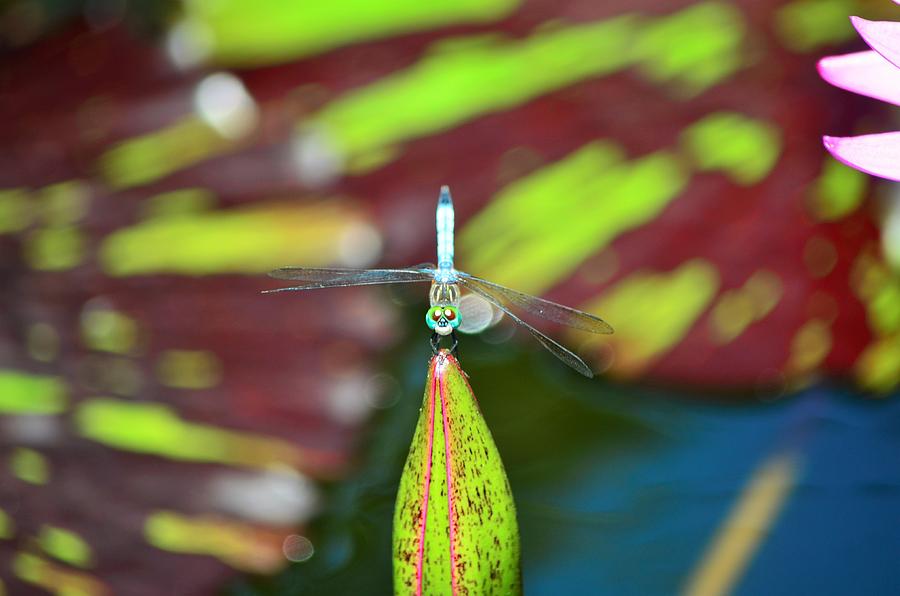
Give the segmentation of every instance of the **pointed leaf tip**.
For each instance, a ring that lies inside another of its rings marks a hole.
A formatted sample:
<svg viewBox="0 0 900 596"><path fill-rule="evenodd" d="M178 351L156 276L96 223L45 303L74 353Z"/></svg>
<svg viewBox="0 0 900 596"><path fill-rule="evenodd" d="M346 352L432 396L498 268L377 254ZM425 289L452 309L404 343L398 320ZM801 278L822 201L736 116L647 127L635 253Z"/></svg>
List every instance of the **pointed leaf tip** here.
<svg viewBox="0 0 900 596"><path fill-rule="evenodd" d="M395 594L520 594L519 542L513 498L498 452L459 361L443 349L430 360L423 404L398 492L394 518L393 554Z"/></svg>

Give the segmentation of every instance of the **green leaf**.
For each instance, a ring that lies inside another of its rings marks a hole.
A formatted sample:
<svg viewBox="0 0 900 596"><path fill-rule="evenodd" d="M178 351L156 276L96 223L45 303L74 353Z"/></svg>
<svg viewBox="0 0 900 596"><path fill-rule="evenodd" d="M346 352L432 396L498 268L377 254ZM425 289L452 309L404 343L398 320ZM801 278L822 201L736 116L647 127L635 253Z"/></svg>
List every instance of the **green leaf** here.
<svg viewBox="0 0 900 596"><path fill-rule="evenodd" d="M521 594L519 537L513 498L500 457L468 381L457 360L445 350L431 359L419 420L400 483L394 517L393 554L395 594Z"/></svg>

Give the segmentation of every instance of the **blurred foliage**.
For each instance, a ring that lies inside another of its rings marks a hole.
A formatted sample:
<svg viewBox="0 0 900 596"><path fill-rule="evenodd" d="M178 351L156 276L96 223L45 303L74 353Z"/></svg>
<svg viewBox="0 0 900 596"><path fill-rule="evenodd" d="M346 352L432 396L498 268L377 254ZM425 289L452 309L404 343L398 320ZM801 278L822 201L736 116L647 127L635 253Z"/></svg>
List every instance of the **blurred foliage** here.
<svg viewBox="0 0 900 596"><path fill-rule="evenodd" d="M878 186L827 157L818 140L823 131L863 133L886 117L879 107L827 87L815 75L816 56L853 37L847 13L876 18L897 8L886 0L566 2L496 0L445 5L340 1L328 3L13 0L0 6L0 281L0 429L6 473L0 476L0 575L7 593L207 593L243 572L254 574L228 587L235 593L369 593L390 590L389 522L400 468L412 435L427 349L423 291L353 289L260 297L266 270L280 266L404 266L434 258L433 202L440 184L451 184L457 199L460 267L470 273L600 314L618 330L608 341L564 335L607 378L590 385L500 325L462 343L462 356L509 473L521 516L526 592L557 593L566 585L596 585L619 594L670 593L690 584L747 593L879 593L896 583L895 540L882 522L896 515L896 403L820 382L830 376L885 398L900 384L900 276L883 257ZM741 531L748 510L761 532Z"/></svg>

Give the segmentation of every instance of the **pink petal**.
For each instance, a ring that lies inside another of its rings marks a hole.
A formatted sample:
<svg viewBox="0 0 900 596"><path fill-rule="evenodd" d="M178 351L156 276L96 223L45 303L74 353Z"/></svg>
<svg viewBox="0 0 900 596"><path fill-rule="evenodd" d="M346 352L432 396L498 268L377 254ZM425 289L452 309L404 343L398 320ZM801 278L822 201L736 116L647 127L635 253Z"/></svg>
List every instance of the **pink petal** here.
<svg viewBox="0 0 900 596"><path fill-rule="evenodd" d="M818 70L823 79L835 86L843 89L898 105L900 105L900 70L875 51L859 52L822 58L818 64Z"/></svg>
<svg viewBox="0 0 900 596"><path fill-rule="evenodd" d="M871 21L854 16L850 16L851 22L861 36L871 48L879 53L896 66L900 68L900 22Z"/></svg>
<svg viewBox="0 0 900 596"><path fill-rule="evenodd" d="M850 137L835 137L823 136L823 144L835 158L847 165L872 175L900 182L900 132L885 133Z"/></svg>

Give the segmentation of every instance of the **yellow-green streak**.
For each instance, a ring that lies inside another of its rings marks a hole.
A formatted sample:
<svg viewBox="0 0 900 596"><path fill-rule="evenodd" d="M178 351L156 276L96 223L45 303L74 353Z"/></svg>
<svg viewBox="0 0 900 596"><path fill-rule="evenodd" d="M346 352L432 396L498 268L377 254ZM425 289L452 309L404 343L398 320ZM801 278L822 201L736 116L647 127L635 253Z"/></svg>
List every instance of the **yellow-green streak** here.
<svg viewBox="0 0 900 596"><path fill-rule="evenodd" d="M683 592L683 596L722 596L734 593L743 573L769 533L794 488L800 469L798 458L793 452L778 453L765 461L750 479L729 513L722 523L703 557L689 579Z"/></svg>
<svg viewBox="0 0 900 596"><path fill-rule="evenodd" d="M682 135L682 143L694 162L700 170L722 170L738 184L749 185L756 183L765 177L776 163L781 150L780 132L776 126L733 112L717 112L703 118L686 129Z"/></svg>
<svg viewBox="0 0 900 596"><path fill-rule="evenodd" d="M457 0L451 3L408 0L395 0L386 3L367 0L334 0L327 2L301 2L285 3L279 0L220 0L216 2L190 2L185 4L188 29L204 36L200 43L209 43L207 50L214 62L246 65L278 62L322 52L350 43L386 37L450 24L491 22L509 14L521 0Z"/></svg>
<svg viewBox="0 0 900 596"><path fill-rule="evenodd" d="M149 219L133 226L119 230L104 239L100 252L100 264L109 275L118 276L170 273L196 275L231 273L261 273L285 264L296 263L312 266L332 264L342 257L340 241L353 239L346 237L368 227L360 213L337 201L309 204L272 204L239 209ZM364 246L359 250L372 252L372 246Z"/></svg>
<svg viewBox="0 0 900 596"><path fill-rule="evenodd" d="M631 161L624 160L621 152L614 144L596 142L586 146L562 160L506 187L462 229L459 239L459 255L463 268L502 284L530 293L539 294L567 276L587 257L606 246L616 237L653 219L678 195L686 183L687 176L676 157L668 152L659 152Z"/></svg>
<svg viewBox="0 0 900 596"><path fill-rule="evenodd" d="M67 398L65 387L61 381L54 377L34 375L12 370L0 370L0 414L55 414L64 411L67 405Z"/></svg>
<svg viewBox="0 0 900 596"><path fill-rule="evenodd" d="M215 206L216 197L212 191L202 188L184 188L176 190L158 194L148 198L140 205L141 215L148 218L157 217L182 216L209 210Z"/></svg>
<svg viewBox="0 0 900 596"><path fill-rule="evenodd" d="M32 554L23 552L18 554L13 558L11 567L15 576L24 581L43 588L49 592L61 596L107 596L112 593L107 586L97 579L85 573L70 570L52 563Z"/></svg>
<svg viewBox="0 0 900 596"><path fill-rule="evenodd" d="M28 483L38 485L42 485L48 483L50 472L50 465L47 459L37 451L27 448L16 448L12 453L10 459L10 468L14 476Z"/></svg>
<svg viewBox="0 0 900 596"><path fill-rule="evenodd" d="M211 516L192 518L168 511L158 511L149 515L144 524L144 535L148 542L157 548L172 552L191 554L203 554L213 556L238 569L260 573L271 573L287 562L282 552L283 536L248 525Z"/></svg>
<svg viewBox="0 0 900 596"><path fill-rule="evenodd" d="M823 46L835 44L846 41L855 37L855 33L848 16L857 12L857 3L853 0L795 0L778 9L775 15L775 30L783 44L790 49L797 52L811 52Z"/></svg>
<svg viewBox="0 0 900 596"><path fill-rule="evenodd" d="M697 94L723 80L743 66L744 25L740 13L726 3L704 2L666 16L651 19L628 14L604 21L568 26L542 27L529 37L517 41L494 35L438 41L416 64L342 96L299 125L300 135L312 131L324 140L350 174L370 171L396 158L403 141L435 134L489 113L512 109L532 99L584 80L606 75L637 65L644 76L681 96ZM300 25L309 37L292 35L289 54L313 50L323 41L340 44L342 35L358 38L362 31L375 31L381 27L404 28L425 13L440 22L450 22L461 17L492 19L510 9L517 0L492 0L488 3L465 0L449 8L403 0L392 5L401 15L404 6L416 6L398 20L380 4L355 0L344 0L339 4L358 7L347 13L329 5L268 12L249 0L227 1L208 8L206 3L190 3L188 8L203 16L188 18L186 30L201 44L212 34L213 51L220 57L232 55L217 43L233 38L235 48L244 46L236 41L245 34L260 49L270 38L277 45L285 40L259 34L269 26L292 31ZM201 161L240 148L240 142L228 141L196 117L188 116L171 126L126 141L103 154L99 165L108 183L116 189L144 184ZM340 35L328 33L337 26ZM248 22L268 23L249 27ZM247 59L258 60L251 51ZM428 18L418 24L428 26Z"/></svg>
<svg viewBox="0 0 900 596"><path fill-rule="evenodd" d="M714 2L705 2L689 7L668 17L659 19L642 27L636 40L635 51L640 64L640 70L653 82L671 85L678 94L684 96L693 96L727 78L746 63L742 47L745 26L739 11L731 5Z"/></svg>
<svg viewBox="0 0 900 596"><path fill-rule="evenodd" d="M612 372L621 376L632 376L639 373L681 341L715 296L719 285L719 279L715 266L703 260L695 259L684 263L668 273L637 272L614 285L598 298L581 306L588 312L601 313L606 320L615 322L616 333L604 340L616 350Z"/></svg>
<svg viewBox="0 0 900 596"><path fill-rule="evenodd" d="M184 421L171 409L161 404L135 403L99 398L82 402L75 414L75 425L82 436L118 449L156 455L170 459L227 464L263 468L278 465L299 465L305 457L299 448L280 439Z"/></svg>
<svg viewBox="0 0 900 596"><path fill-rule="evenodd" d="M539 95L586 78L610 73L627 66L632 58L628 49L639 29L636 18L620 17L609 21L540 32L525 40L513 42L482 39L480 43L458 43L434 50L412 67L353 92L325 107L313 120L313 125L326 131L340 152L352 158L363 155L406 139L424 136L449 128L483 114L508 109Z"/></svg>
<svg viewBox="0 0 900 596"><path fill-rule="evenodd" d="M110 149L101 156L99 165L105 179L113 188L120 189L148 183L178 170L227 151L237 146L235 142L224 138L199 118L188 116L182 120L168 127L127 140Z"/></svg>
<svg viewBox="0 0 900 596"><path fill-rule="evenodd" d="M349 93L324 108L308 125L325 132L354 171L354 161L369 161L368 154L382 155L404 140L433 134L488 113L510 109L531 99L585 79L611 74L637 63L651 80L676 86L682 94L695 94L727 77L742 65L741 50L744 27L739 13L731 6L709 1L651 21L632 15L569 27L546 28L521 41L505 41L494 37L444 42L410 68ZM373 160L382 164L390 155Z"/></svg>
<svg viewBox="0 0 900 596"><path fill-rule="evenodd" d="M89 567L93 562L92 550L86 541L72 531L57 527L44 525L37 538L39 546L49 555L68 564L79 567Z"/></svg>

